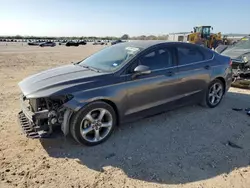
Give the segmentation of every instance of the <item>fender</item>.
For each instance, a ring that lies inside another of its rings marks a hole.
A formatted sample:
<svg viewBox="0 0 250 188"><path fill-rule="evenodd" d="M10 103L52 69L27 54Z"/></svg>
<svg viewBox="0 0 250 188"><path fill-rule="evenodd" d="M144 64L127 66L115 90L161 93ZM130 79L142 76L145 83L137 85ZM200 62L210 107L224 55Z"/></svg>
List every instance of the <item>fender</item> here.
<svg viewBox="0 0 250 188"><path fill-rule="evenodd" d="M61 125L61 129L63 133L65 136L69 134L70 128L70 121L73 114L83 108L88 104L92 102L100 100L104 101L108 101L114 104L115 104L116 108L115 110L117 110L117 106L115 102L113 102L110 98L104 97L96 97L83 101L78 101L73 99L64 104L64 107L66 107L66 112L65 110L63 121ZM117 112L118 117L119 115L118 119L122 118L121 117L119 112Z"/></svg>
<svg viewBox="0 0 250 188"><path fill-rule="evenodd" d="M113 103L114 103L111 99L106 97L100 96L98 97L96 97L85 100L84 99L79 101L80 100L77 100L73 99L64 104L64 108L65 106L66 108L72 110L70 111L76 112L78 111L88 104L95 101L100 100L107 100L112 102Z"/></svg>
<svg viewBox="0 0 250 188"><path fill-rule="evenodd" d="M61 129L65 136L69 134L70 122L71 118L73 114L86 106L88 103L99 100L104 100L104 97L97 97L86 101L80 103L80 102L73 99L68 102L64 104L64 107L66 107L66 111L64 113L63 121L61 125Z"/></svg>

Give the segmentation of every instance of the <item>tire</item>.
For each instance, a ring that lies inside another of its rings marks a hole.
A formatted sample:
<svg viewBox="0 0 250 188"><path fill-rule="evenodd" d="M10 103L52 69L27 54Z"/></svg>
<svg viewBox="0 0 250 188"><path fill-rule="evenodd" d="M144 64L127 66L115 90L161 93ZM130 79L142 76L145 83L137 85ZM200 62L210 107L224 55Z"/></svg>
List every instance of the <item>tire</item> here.
<svg viewBox="0 0 250 188"><path fill-rule="evenodd" d="M81 144L87 145L88 146L92 146L97 145L107 140L111 135L117 123L117 119L116 114L113 108L108 104L104 102L101 101L95 102L89 104L72 116L70 127L71 134L75 140ZM102 119L100 119L101 115L100 115L100 113L105 111L105 112ZM89 115L91 115L92 119L92 121L89 120L91 119ZM96 120L99 118L100 121ZM81 132L84 132L85 129L85 134ZM99 134L96 133L98 132Z"/></svg>
<svg viewBox="0 0 250 188"><path fill-rule="evenodd" d="M222 81L218 79L214 79L209 85L206 91L205 92L203 99L201 103L202 106L210 108L213 108L219 105L221 102L224 96L225 91L225 87ZM217 92L218 89L218 91L217 96L215 92L212 95L212 90L213 90L215 86ZM214 96L214 101L217 101L214 103L212 103L212 99ZM220 90L219 91L219 86L222 89ZM215 97L216 96L218 97Z"/></svg>

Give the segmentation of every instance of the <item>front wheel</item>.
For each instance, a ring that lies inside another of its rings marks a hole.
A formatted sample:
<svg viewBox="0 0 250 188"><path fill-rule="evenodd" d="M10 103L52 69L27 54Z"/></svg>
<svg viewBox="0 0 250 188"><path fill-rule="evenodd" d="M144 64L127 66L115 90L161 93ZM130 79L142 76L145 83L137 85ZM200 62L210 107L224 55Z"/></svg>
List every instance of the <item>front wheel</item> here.
<svg viewBox="0 0 250 188"><path fill-rule="evenodd" d="M81 110L74 115L73 115L71 123L71 133L75 140L80 143L86 145L91 146L99 144L107 140L112 133L117 122L116 114L113 108L108 104L104 102L101 101L99 102L100 101L91 103Z"/></svg>
<svg viewBox="0 0 250 188"><path fill-rule="evenodd" d="M206 107L213 108L219 105L222 99L223 99L224 93L224 84L218 79L216 79L210 83L206 92L204 96L203 100L201 104Z"/></svg>

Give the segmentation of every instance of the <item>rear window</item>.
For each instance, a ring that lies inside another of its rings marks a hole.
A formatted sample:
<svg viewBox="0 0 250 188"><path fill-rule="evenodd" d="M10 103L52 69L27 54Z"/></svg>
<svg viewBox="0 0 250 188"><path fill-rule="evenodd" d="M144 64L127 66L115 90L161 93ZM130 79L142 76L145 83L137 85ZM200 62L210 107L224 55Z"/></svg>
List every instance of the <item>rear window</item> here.
<svg viewBox="0 0 250 188"><path fill-rule="evenodd" d="M182 45L178 45L177 49L178 51L178 55L179 65L185 65L198 62L207 60L212 59L213 55L213 51L207 48L202 47L197 45L189 44L180 44Z"/></svg>
<svg viewBox="0 0 250 188"><path fill-rule="evenodd" d="M213 55L213 53L210 49L202 48L204 47L199 47L199 50L203 53L205 60L207 60L212 59Z"/></svg>
<svg viewBox="0 0 250 188"><path fill-rule="evenodd" d="M179 66L180 65L185 65L201 61L203 61L205 58L203 54L204 53L202 53L194 46L179 46L177 47L178 53Z"/></svg>

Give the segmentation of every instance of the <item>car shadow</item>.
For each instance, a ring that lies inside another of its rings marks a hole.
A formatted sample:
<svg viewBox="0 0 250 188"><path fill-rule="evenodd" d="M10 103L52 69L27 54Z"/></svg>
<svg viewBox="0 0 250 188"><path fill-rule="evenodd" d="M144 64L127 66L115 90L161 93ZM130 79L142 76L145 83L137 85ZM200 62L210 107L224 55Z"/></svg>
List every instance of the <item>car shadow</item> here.
<svg viewBox="0 0 250 188"><path fill-rule="evenodd" d="M59 132L56 139L45 139L40 141L50 157L79 159L80 163L91 169L102 172L105 171L105 166L111 166L121 169L128 177L149 182L154 182L166 184L175 184L191 182L208 179L223 174L227 174L236 168L247 167L250 161L250 129L249 118L244 111L241 112L232 110L232 108L243 108L250 107L250 95L241 94L229 92L219 107L212 109L208 109L197 106L193 106L185 107L132 123L125 124L116 129L115 133L103 144L92 147L88 147L77 144L73 139L65 137ZM248 101L249 106L246 106Z"/></svg>

